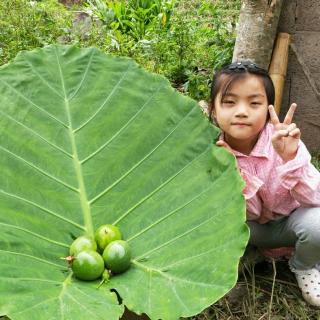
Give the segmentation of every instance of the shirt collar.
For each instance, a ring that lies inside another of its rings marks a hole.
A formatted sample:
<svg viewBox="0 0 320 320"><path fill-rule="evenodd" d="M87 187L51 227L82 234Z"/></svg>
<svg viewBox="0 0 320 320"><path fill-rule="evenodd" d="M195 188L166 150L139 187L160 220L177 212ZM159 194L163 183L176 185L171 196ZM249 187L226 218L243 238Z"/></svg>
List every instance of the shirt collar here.
<svg viewBox="0 0 320 320"><path fill-rule="evenodd" d="M254 147L249 155L246 155L242 153L231 148L235 156L240 157L262 157L269 158L270 151L269 153L270 144L269 141L271 140L271 136L273 129L273 127L271 123L267 123L264 127L262 131L260 133L257 141ZM224 133L222 132L220 136L221 140L225 141Z"/></svg>

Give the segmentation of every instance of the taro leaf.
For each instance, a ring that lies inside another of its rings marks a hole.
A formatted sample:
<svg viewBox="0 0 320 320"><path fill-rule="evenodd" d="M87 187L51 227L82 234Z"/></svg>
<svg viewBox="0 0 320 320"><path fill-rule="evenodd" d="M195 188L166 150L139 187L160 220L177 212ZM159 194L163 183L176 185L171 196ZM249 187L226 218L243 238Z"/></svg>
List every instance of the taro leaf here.
<svg viewBox="0 0 320 320"><path fill-rule="evenodd" d="M196 314L219 299L235 284L239 259L249 238L245 222L245 205L242 193L243 183L237 171L234 158L230 153L213 145L220 131L208 122L194 101L173 90L165 78L146 72L129 59L112 57L93 49L80 49L73 47L49 46L43 49L20 53L13 62L0 68L0 172L0 315L6 315L12 319L66 319L118 319L126 306L137 314L145 313L152 319L175 319ZM64 261L59 258L68 255L68 247L75 237L85 233L90 234L100 225L105 223L117 224L132 248L133 258L131 267L126 273L112 277L110 282L97 289L98 282L83 282L75 279ZM123 303L119 305L117 293Z"/></svg>

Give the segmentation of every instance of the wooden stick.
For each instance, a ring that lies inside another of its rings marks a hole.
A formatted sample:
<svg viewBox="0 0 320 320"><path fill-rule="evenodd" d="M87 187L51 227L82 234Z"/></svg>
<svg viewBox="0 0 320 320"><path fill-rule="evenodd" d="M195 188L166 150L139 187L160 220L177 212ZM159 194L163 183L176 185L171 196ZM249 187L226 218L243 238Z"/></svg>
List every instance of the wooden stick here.
<svg viewBox="0 0 320 320"><path fill-rule="evenodd" d="M269 74L274 84L275 88L275 110L278 115L280 111L282 100L284 84L287 71L288 61L288 57L290 41L290 34L286 33L279 33L273 51L272 58L269 70Z"/></svg>

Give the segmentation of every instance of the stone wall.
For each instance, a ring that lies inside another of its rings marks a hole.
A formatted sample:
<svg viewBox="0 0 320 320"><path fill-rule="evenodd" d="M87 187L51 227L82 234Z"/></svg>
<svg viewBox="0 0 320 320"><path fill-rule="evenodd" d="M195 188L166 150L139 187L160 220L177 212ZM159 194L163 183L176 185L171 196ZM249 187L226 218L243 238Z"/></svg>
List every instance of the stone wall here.
<svg viewBox="0 0 320 320"><path fill-rule="evenodd" d="M284 0L283 6L278 29L279 32L286 32L291 34L293 46L290 48L288 68L280 116L283 119L291 103L296 102L298 106L295 116L294 121L302 131L302 139L312 153L320 153L320 0Z"/></svg>

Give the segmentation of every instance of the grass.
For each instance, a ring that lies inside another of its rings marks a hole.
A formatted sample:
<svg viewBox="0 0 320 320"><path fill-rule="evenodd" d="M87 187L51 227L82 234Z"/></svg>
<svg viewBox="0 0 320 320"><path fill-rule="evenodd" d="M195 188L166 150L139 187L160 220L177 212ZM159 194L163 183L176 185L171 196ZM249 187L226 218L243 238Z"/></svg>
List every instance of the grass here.
<svg viewBox="0 0 320 320"><path fill-rule="evenodd" d="M255 320L320 320L320 310L307 304L302 297L293 273L289 269L288 264L286 260L270 261L263 261L256 264L243 264L240 272L238 281L235 287L222 299L192 319L197 320L236 320L240 319Z"/></svg>
<svg viewBox="0 0 320 320"><path fill-rule="evenodd" d="M317 153L313 154L312 158L312 162L315 167L320 171L320 151Z"/></svg>

